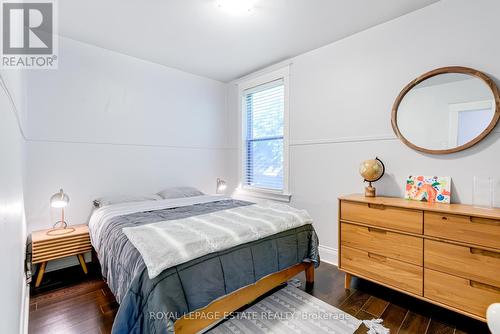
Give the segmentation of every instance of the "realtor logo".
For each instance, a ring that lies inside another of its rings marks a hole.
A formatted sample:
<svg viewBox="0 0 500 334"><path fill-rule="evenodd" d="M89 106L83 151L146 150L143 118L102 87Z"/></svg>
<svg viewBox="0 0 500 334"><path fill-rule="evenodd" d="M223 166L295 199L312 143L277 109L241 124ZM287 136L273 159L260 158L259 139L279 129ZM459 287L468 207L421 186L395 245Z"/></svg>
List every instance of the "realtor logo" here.
<svg viewBox="0 0 500 334"><path fill-rule="evenodd" d="M55 3L51 0L40 1L32 0L30 2L14 1L1 1L2 13L1 12L2 23L2 55L1 68L49 69L48 68L57 68L57 57L55 53L55 18L54 11Z"/></svg>

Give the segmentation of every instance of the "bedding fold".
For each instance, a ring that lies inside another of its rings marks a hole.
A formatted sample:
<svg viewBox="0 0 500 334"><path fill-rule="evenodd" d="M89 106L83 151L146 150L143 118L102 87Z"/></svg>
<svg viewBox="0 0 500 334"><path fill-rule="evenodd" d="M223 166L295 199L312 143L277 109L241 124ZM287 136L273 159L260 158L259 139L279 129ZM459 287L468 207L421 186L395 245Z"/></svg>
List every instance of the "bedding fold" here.
<svg viewBox="0 0 500 334"><path fill-rule="evenodd" d="M152 279L166 269L214 252L225 250L238 245L261 239L286 230L312 223L312 219L305 210L298 210L286 205L271 203L266 203L239 207L227 210L176 220L165 221L141 226L124 228L123 231L128 238L140 253L148 269L149 278Z"/></svg>

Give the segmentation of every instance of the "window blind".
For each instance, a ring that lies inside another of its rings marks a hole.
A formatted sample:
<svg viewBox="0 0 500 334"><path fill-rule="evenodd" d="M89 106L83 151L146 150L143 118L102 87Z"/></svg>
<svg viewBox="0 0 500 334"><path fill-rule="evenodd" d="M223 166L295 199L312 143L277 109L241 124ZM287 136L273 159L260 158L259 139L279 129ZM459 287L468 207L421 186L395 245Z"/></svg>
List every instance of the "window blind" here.
<svg viewBox="0 0 500 334"><path fill-rule="evenodd" d="M243 91L243 103L246 113L246 133L245 148L246 152L245 161L244 183L248 186L264 189L277 190L283 190L283 146L284 124L284 85L283 80L278 80Z"/></svg>

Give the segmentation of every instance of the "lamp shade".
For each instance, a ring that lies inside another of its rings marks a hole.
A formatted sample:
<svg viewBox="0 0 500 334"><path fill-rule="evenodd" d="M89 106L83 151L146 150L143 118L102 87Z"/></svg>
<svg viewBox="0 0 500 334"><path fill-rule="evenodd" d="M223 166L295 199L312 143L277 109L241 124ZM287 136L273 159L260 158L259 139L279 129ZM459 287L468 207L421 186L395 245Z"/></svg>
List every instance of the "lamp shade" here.
<svg viewBox="0 0 500 334"><path fill-rule="evenodd" d="M216 193L221 193L225 191L227 187L227 185L225 181L219 178L217 180Z"/></svg>
<svg viewBox="0 0 500 334"><path fill-rule="evenodd" d="M51 207L56 208L63 208L67 206L69 202L69 197L68 195L64 193L63 189L61 189L60 192L59 192L55 194L51 197L50 202Z"/></svg>

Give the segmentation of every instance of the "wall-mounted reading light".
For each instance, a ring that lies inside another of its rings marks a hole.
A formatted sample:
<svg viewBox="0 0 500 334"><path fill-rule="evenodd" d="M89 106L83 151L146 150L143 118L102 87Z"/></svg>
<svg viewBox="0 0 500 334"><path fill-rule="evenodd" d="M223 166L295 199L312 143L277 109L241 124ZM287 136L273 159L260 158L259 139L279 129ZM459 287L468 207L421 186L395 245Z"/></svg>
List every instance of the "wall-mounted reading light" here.
<svg viewBox="0 0 500 334"><path fill-rule="evenodd" d="M223 194L227 188L227 185L225 181L219 178L217 178L216 193L219 194Z"/></svg>

